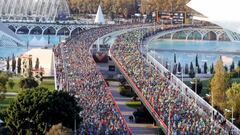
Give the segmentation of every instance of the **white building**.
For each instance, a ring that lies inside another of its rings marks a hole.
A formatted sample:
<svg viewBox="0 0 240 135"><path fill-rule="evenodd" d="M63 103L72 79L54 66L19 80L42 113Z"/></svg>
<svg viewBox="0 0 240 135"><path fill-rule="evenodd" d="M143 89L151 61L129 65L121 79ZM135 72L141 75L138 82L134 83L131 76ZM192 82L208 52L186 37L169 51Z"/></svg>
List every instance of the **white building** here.
<svg viewBox="0 0 240 135"><path fill-rule="evenodd" d="M198 19L211 22L220 26L225 29L232 41L240 41L240 10L239 6L240 4L240 0L192 0L186 5L189 6L191 8L204 15L207 18L196 18Z"/></svg>

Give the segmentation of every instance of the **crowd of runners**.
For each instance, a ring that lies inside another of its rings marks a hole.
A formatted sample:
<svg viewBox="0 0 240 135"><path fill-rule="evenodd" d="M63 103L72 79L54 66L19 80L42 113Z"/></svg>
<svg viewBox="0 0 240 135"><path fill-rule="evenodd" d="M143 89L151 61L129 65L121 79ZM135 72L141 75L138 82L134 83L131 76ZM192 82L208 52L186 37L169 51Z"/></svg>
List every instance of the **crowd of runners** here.
<svg viewBox="0 0 240 135"><path fill-rule="evenodd" d="M145 56L140 51L140 37L150 30L145 29L143 30L137 30L119 36L111 49L111 54L122 69L137 86L141 93L157 114L160 119L165 123L165 127L169 128L172 134L176 135L181 134L187 135L204 134L231 134L231 127L224 123L227 121L222 117L215 117L211 119L211 115L195 103L195 98L189 96L187 91L183 92L173 83L171 81L172 76L168 73L161 74L153 65L147 62ZM105 82L94 61L90 52L91 45L100 37L114 31L123 29L127 27L134 28L130 26L109 26L85 31L54 48L55 60L55 66L57 79L58 89L62 89L67 91L76 96L77 99L83 110L80 115L83 119L83 123L78 130L78 133L83 134L130 134L130 131L113 98ZM153 33L153 29L150 29L151 33ZM165 27L157 30L160 31ZM171 28L167 27L168 31Z"/></svg>
<svg viewBox="0 0 240 135"><path fill-rule="evenodd" d="M212 114L196 104L195 97L188 95L188 91L182 90L173 83L171 79L172 75L168 73L161 74L158 69L146 60L146 56L141 51L141 42L138 41L141 36L141 30L133 32L124 34L119 36L114 44L111 49L111 54L116 63L122 68L122 71L126 73L129 78L137 87L140 92L157 114L159 118L164 121L165 125L168 129L173 135L189 135L212 134L232 134L232 128L226 124L226 120L222 117L216 116L212 119Z"/></svg>
<svg viewBox="0 0 240 135"><path fill-rule="evenodd" d="M124 119L119 110L106 84L104 79L101 74L98 70L94 61L89 51L90 47L98 38L114 30L121 29L121 25L117 27L104 27L96 29L92 29L81 33L77 36L59 45L54 48L56 70L58 89L63 89L69 92L74 95L78 100L79 104L83 109L80 115L83 119L82 124L78 130L78 134L100 135L104 134L107 135L114 134L119 135L123 135L130 134L129 130Z"/></svg>

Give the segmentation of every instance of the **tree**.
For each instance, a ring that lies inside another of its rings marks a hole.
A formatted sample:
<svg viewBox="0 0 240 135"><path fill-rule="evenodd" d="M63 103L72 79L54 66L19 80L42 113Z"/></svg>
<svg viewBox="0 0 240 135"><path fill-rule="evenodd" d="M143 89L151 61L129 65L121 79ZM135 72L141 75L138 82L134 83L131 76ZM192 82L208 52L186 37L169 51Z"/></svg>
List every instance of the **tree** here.
<svg viewBox="0 0 240 135"><path fill-rule="evenodd" d="M31 134L35 134L42 135L46 133L48 129L55 125L59 123L63 123L63 126L73 129L74 127L74 120L76 119L76 125L78 128L81 121L79 114L82 109L78 105L74 97L65 92L59 91L52 91L52 92L45 88L35 88L37 89L27 90L21 91L18 95L16 99L12 102L7 111L7 115L5 118L6 127L10 130L12 134L24 135L28 133Z"/></svg>
<svg viewBox="0 0 240 135"><path fill-rule="evenodd" d="M32 61L32 57L29 58L29 62L28 73L29 77L32 77L32 66L33 68Z"/></svg>
<svg viewBox="0 0 240 135"><path fill-rule="evenodd" d="M192 78L196 77L195 76L195 73L192 61L190 64L190 66L189 77Z"/></svg>
<svg viewBox="0 0 240 135"><path fill-rule="evenodd" d="M198 55L196 55L195 62L195 66L198 67L199 67L198 59Z"/></svg>
<svg viewBox="0 0 240 135"><path fill-rule="evenodd" d="M238 62L238 68L240 68L240 59Z"/></svg>
<svg viewBox="0 0 240 135"><path fill-rule="evenodd" d="M178 64L178 72L181 72L182 68L180 62Z"/></svg>
<svg viewBox="0 0 240 135"><path fill-rule="evenodd" d="M224 68L227 73L228 71L228 66L226 65L225 64Z"/></svg>
<svg viewBox="0 0 240 135"><path fill-rule="evenodd" d="M60 122L59 124L55 125L53 125L46 135L70 135L70 130L62 125Z"/></svg>
<svg viewBox="0 0 240 135"><path fill-rule="evenodd" d="M239 124L240 122L240 84L234 83L232 85L232 87L231 87L226 91L227 101L226 105L230 111L233 107L234 116L237 120ZM227 112L225 112L225 116L227 116L228 118L232 117L230 116L232 115Z"/></svg>
<svg viewBox="0 0 240 135"><path fill-rule="evenodd" d="M185 66L185 74L189 74L189 70L188 65L187 63Z"/></svg>
<svg viewBox="0 0 240 135"><path fill-rule="evenodd" d="M17 73L20 74L21 72L21 59L22 58L18 57L17 64Z"/></svg>
<svg viewBox="0 0 240 135"><path fill-rule="evenodd" d="M0 74L0 100L3 100L5 98L5 94L7 90L6 87L6 83L7 83L9 78L8 75L9 74L1 73Z"/></svg>
<svg viewBox="0 0 240 135"><path fill-rule="evenodd" d="M210 68L210 73L213 74L214 74L214 69L213 62Z"/></svg>
<svg viewBox="0 0 240 135"><path fill-rule="evenodd" d="M235 68L235 64L233 60L232 63L230 66L230 72L234 72Z"/></svg>
<svg viewBox="0 0 240 135"><path fill-rule="evenodd" d="M202 68L198 67L197 68L198 72L197 70L198 74L201 74L201 69Z"/></svg>
<svg viewBox="0 0 240 135"><path fill-rule="evenodd" d="M215 68L215 72L212 79L211 80L210 85L211 83L211 92L213 105L218 107L221 108L223 107L225 99L226 99L225 91L226 91L229 85L228 82L228 78L225 70L223 66L223 63L221 59L219 59L216 64L214 70Z"/></svg>
<svg viewBox="0 0 240 135"><path fill-rule="evenodd" d="M174 53L174 63L177 63L176 58L176 53Z"/></svg>
<svg viewBox="0 0 240 135"><path fill-rule="evenodd" d="M19 83L20 87L23 89L29 89L38 87L38 85L39 85L37 81L35 81L35 79L31 77L29 77L27 78L21 79Z"/></svg>
<svg viewBox="0 0 240 135"><path fill-rule="evenodd" d="M204 65L204 73L207 74L208 67L207 66L207 62L205 62Z"/></svg>
<svg viewBox="0 0 240 135"><path fill-rule="evenodd" d="M4 99L5 99L5 94L7 90L6 91L6 86L2 84L0 84L0 101Z"/></svg>
<svg viewBox="0 0 240 135"><path fill-rule="evenodd" d="M8 72L10 68L10 64L9 61L10 63L10 58L8 56L7 59L6 64L7 62L6 67L6 68Z"/></svg>
<svg viewBox="0 0 240 135"><path fill-rule="evenodd" d="M15 72L16 68L16 60L14 54L12 56L12 72Z"/></svg>
<svg viewBox="0 0 240 135"><path fill-rule="evenodd" d="M174 64L173 67L173 74L176 74L177 72L177 64Z"/></svg>
<svg viewBox="0 0 240 135"><path fill-rule="evenodd" d="M0 84L3 84L1 85L6 86L7 82L8 82L9 78L7 74L2 74L4 73L0 74Z"/></svg>
<svg viewBox="0 0 240 135"><path fill-rule="evenodd" d="M39 69L39 63L40 65L39 58L37 58L36 61L35 65L35 69Z"/></svg>
<svg viewBox="0 0 240 135"><path fill-rule="evenodd" d="M8 83L9 88L12 89L14 89L12 88L16 85L15 84L13 80L9 80Z"/></svg>

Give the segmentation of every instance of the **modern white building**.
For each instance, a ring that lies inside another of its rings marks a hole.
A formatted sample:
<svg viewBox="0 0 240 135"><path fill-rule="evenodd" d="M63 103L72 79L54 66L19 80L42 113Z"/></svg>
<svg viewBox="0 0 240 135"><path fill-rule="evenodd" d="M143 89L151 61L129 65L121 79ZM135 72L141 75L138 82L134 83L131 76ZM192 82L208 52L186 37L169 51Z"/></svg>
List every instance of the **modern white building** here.
<svg viewBox="0 0 240 135"><path fill-rule="evenodd" d="M26 44L20 40L16 35L16 34L9 29L6 25L0 22L0 47L10 47L23 46Z"/></svg>
<svg viewBox="0 0 240 135"><path fill-rule="evenodd" d="M193 9L205 16L207 18L196 18L198 19L211 22L220 26L225 29L232 41L240 41L240 7L239 9L240 1L238 0L192 0L186 5Z"/></svg>
<svg viewBox="0 0 240 135"><path fill-rule="evenodd" d="M50 22L55 21L56 18L61 18L65 16L69 16L70 14L68 4L66 0L0 0L0 19L6 21L24 21L22 20L33 22L37 21L42 22Z"/></svg>

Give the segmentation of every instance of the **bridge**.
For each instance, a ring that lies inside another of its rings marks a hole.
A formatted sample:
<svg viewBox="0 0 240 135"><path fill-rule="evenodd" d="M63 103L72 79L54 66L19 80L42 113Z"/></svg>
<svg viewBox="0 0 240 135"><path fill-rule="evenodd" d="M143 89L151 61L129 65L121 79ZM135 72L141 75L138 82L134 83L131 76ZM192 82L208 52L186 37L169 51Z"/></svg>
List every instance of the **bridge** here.
<svg viewBox="0 0 240 135"><path fill-rule="evenodd" d="M151 38L154 40L159 38L181 40L204 40L227 41L236 42L240 42L240 34L224 29L221 28L216 26L199 26L201 27L197 27L191 28L192 27L186 28L181 28L177 30L167 31L165 32L167 33L159 33L159 35L153 35L155 36Z"/></svg>
<svg viewBox="0 0 240 135"><path fill-rule="evenodd" d="M166 124L162 118L164 116L161 116L153 105L151 101L146 96L138 86L139 86L129 75L129 73L125 70L124 65L121 64L119 59L115 56L111 55L112 58L114 62L119 69L123 74L126 79L127 79L129 83L133 88L136 93L140 98L143 103L149 111L159 126L161 126L163 130L166 133L172 132L168 130L169 126L166 125ZM190 96L194 99L196 100L196 106L204 109L199 109L199 111L205 114L211 114L212 112L216 112L218 111L213 108L200 97L197 95L188 87L182 82L173 75L171 75L173 78L171 84L177 89L178 87L180 91ZM67 73L64 74L59 76L64 78L58 78L57 85L61 86L61 88L68 88L70 84L72 89L76 84L71 82L68 82L68 79L72 80L73 82L74 78L78 78L77 74L75 75L70 71L68 71L68 64L64 65L66 66L62 66L62 70ZM157 31L153 34L152 34L154 30L156 29L152 26L147 29L150 29L150 35L152 35L148 38L151 39L151 40L145 40L144 44L146 44L153 39L153 37L158 37L155 35L164 35L167 33L171 33L175 32L189 29L193 29L193 27L178 27L167 29L161 29L157 28L158 33ZM168 70L166 69L148 54L147 53L147 58L144 59L151 65L154 66L157 71L161 74L168 72ZM236 134L240 133L239 129L234 126L233 124L228 121L227 122L228 127L232 127L233 129ZM96 34L95 41L96 43L97 41L97 37L107 37L114 31L112 31L108 34L104 33L106 34L100 36ZM82 45L83 44L87 45L86 48L91 49L92 44L93 42L86 44L87 39L86 41L82 41ZM63 54L62 56L60 56L64 58L66 63L69 63L67 59L71 56L66 56L66 58ZM222 129L221 128L217 122L213 120L212 122L216 124L216 128ZM125 32L119 34L127 33L126 32L129 32L134 29L126 30L121 30ZM139 26L135 29L144 29L143 27ZM61 50L66 54L68 54L65 50ZM67 44L72 42L74 41L67 41ZM75 37L76 39L80 36L81 38L81 33L79 36ZM115 46L114 43L111 47L111 48ZM222 132L226 132L225 128ZM90 53L90 51L85 51L86 54L86 52ZM116 29L117 32L120 29ZM212 115L208 115L208 119L210 116ZM88 83L92 81L87 81ZM68 49L72 50L71 48ZM222 114L221 117L223 117ZM125 27L128 28L130 27ZM80 70L75 70L78 71ZM183 96L185 95L180 95Z"/></svg>
<svg viewBox="0 0 240 135"><path fill-rule="evenodd" d="M99 26L95 24L81 23L36 23L38 22L32 23L28 23L10 22L4 22L8 27L10 29L15 33L18 34L28 34L47 35L61 35L70 36L73 34L78 34L83 31L88 29L93 28L99 27Z"/></svg>

